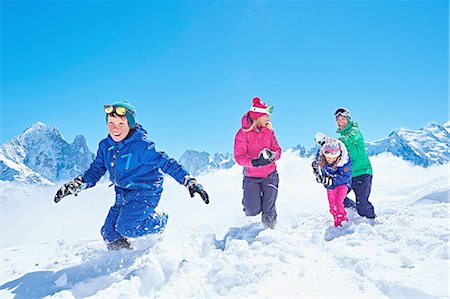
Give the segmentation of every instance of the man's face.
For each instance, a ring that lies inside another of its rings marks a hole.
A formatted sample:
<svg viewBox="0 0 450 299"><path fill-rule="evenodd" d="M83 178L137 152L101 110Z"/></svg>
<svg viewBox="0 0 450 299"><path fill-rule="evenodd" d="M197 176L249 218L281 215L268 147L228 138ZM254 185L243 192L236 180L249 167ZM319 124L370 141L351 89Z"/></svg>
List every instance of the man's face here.
<svg viewBox="0 0 450 299"><path fill-rule="evenodd" d="M349 122L347 118L343 116L338 116L336 119L337 124L339 129L343 129Z"/></svg>

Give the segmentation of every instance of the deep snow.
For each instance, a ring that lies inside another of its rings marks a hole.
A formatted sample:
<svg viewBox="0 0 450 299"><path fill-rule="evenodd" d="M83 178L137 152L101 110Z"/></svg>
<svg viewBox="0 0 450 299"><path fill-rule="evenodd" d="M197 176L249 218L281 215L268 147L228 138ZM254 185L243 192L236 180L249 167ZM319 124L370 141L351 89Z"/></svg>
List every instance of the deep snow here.
<svg viewBox="0 0 450 299"><path fill-rule="evenodd" d="M198 178L210 194L211 204L206 206L199 197L191 199L185 189L168 176L165 182L165 191L159 207L169 214L169 222L162 239L150 248L131 251L106 252L99 232L113 199L113 191L106 182L83 192L77 197L64 198L58 205L51 200L57 187L26 187L12 183L2 183L0 187L2 236L0 298L129 298L152 297L255 297L346 298L449 298L449 165L436 166L425 169L388 155L372 157L375 176L371 200L376 208L377 218L374 224L349 211L350 222L341 229L331 228L332 218L328 211L325 189L315 182L308 159L300 158L288 151L279 162L280 190L278 201L279 223L275 230L264 230L259 223L260 217L245 217L241 207L242 183L241 168L237 166Z"/></svg>

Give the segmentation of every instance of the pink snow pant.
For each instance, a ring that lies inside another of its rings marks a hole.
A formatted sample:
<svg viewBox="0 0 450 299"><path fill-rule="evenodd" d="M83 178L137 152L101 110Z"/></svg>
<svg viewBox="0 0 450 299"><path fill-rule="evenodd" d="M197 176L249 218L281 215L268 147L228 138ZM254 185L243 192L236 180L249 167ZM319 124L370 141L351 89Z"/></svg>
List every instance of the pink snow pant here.
<svg viewBox="0 0 450 299"><path fill-rule="evenodd" d="M346 185L340 185L332 189L327 189L327 193L330 209L330 213L333 215L335 227L340 226L342 221L347 221L346 213L343 202L345 197L346 197L348 188Z"/></svg>

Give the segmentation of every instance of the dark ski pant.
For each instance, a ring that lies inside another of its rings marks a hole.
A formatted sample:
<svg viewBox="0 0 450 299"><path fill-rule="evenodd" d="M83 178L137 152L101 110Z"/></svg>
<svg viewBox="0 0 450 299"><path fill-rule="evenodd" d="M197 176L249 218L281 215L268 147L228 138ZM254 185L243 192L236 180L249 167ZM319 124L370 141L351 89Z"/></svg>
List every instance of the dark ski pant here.
<svg viewBox="0 0 450 299"><path fill-rule="evenodd" d="M247 216L255 216L262 212L263 222L265 218L270 222L276 220L277 216L276 207L276 201L278 193L278 189L279 177L277 172L273 172L266 178L249 177L245 176L243 180L243 201L244 211Z"/></svg>
<svg viewBox="0 0 450 299"><path fill-rule="evenodd" d="M364 217L371 218L375 218L375 214L373 206L369 200L369 196L371 191L372 181L372 175L368 174L366 174L359 176L352 178L352 183L351 188L348 192L353 190L355 194L356 198L356 209L359 215ZM345 204L345 199L344 202Z"/></svg>
<svg viewBox="0 0 450 299"><path fill-rule="evenodd" d="M157 193L158 197L144 196L138 191L134 191L119 189L116 188L116 197L115 204L110 209L101 232L104 240L109 243L113 242L123 237L135 238L152 233L157 233L161 228L159 219L153 217L153 212L159 201L160 195Z"/></svg>

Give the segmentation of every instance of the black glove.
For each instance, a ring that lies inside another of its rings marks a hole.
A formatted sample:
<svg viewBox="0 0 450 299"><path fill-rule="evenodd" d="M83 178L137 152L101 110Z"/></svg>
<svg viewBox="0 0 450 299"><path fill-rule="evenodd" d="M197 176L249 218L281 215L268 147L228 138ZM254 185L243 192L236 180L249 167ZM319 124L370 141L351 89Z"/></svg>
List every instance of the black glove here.
<svg viewBox="0 0 450 299"><path fill-rule="evenodd" d="M84 189L84 180L82 176L79 176L64 184L57 192L54 198L54 202L57 203L63 198L73 193L76 197L78 193Z"/></svg>
<svg viewBox="0 0 450 299"><path fill-rule="evenodd" d="M259 153L259 157L252 160L251 162L254 167L259 167L267 165L271 163L275 160L276 156L276 154L269 149L265 148Z"/></svg>
<svg viewBox="0 0 450 299"><path fill-rule="evenodd" d="M198 193L201 197L205 204L209 204L209 197L206 191L204 190L202 185L198 183L197 182L195 178L189 177L187 178L185 178L184 187L185 185L188 189L191 197L194 197L195 193Z"/></svg>
<svg viewBox="0 0 450 299"><path fill-rule="evenodd" d="M320 170L319 172L320 165L318 161L313 161L311 165L313 170L314 175L316 176L316 180L318 179L320 175Z"/></svg>
<svg viewBox="0 0 450 299"><path fill-rule="evenodd" d="M331 186L333 183L333 181L331 177L327 176L320 176L316 178L316 180L317 182L322 184L325 185Z"/></svg>

